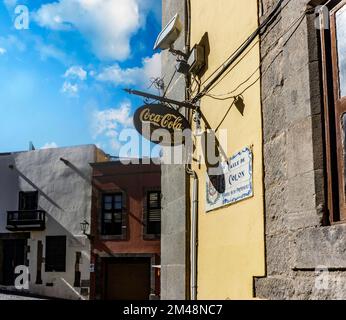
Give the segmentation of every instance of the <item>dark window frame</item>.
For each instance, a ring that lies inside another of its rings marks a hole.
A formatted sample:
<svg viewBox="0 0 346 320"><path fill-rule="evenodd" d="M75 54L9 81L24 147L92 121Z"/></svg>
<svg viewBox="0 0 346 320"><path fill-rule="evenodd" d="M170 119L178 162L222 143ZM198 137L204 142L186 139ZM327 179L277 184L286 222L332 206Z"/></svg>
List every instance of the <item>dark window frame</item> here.
<svg viewBox="0 0 346 320"><path fill-rule="evenodd" d="M320 28L322 71L323 83L324 121L325 148L327 177L326 181L327 199L326 198L329 222L325 224L337 224L346 222L346 192L345 188L346 178L345 180L346 169L344 160L345 156L344 154L346 146L342 139L346 132L342 129L341 122L342 116L346 114L346 97L340 97L339 71L338 60L335 13L346 4L346 0L334 0L328 4L329 14L329 29Z"/></svg>
<svg viewBox="0 0 346 320"><path fill-rule="evenodd" d="M55 272L59 273L62 272L66 272L67 238L66 236L46 236L45 245L45 272ZM58 242L61 241L60 245L56 243L51 243L54 241ZM60 253L57 248L62 251ZM56 261L61 258L61 261Z"/></svg>
<svg viewBox="0 0 346 320"><path fill-rule="evenodd" d="M18 210L21 211L34 211L38 209L38 191L20 191L18 197ZM34 205L30 206L30 201L33 201ZM31 199L29 198L32 197ZM33 208L28 208L31 207Z"/></svg>
<svg viewBox="0 0 346 320"><path fill-rule="evenodd" d="M143 202L143 236L144 240L155 240L160 239L161 235L161 218L162 208L161 201L162 195L161 191L159 187L156 188L144 189ZM149 222L150 214L150 198L149 198L151 193L157 193L158 195L158 206L157 206L151 209L155 210L160 209L160 223L159 232L152 232L149 230L150 226L150 220Z"/></svg>
<svg viewBox="0 0 346 320"><path fill-rule="evenodd" d="M113 240L127 240L128 231L128 226L127 203L127 196L125 191L119 190L115 190L113 191L101 192L99 197L100 201L99 207L100 217L100 234L102 239L110 238ZM106 232L104 224L105 218L105 213L112 214L112 223L114 223L114 214L119 210L121 210L120 214L121 216L120 230L122 231L117 234L115 233L110 233ZM104 206L105 202L104 199L108 196L112 197L112 209L105 209ZM113 199L117 196L121 196L122 200L122 205L121 209L116 209L115 206L116 201Z"/></svg>

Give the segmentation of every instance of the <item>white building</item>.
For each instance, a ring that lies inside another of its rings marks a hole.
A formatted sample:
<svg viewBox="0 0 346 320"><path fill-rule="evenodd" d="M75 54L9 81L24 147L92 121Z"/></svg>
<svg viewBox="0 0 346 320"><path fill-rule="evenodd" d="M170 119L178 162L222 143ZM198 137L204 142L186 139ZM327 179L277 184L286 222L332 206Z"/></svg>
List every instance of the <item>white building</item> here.
<svg viewBox="0 0 346 320"><path fill-rule="evenodd" d="M83 233L81 225L85 220L90 224L92 187L91 181L92 167L88 164L106 160L106 156L93 145L75 147L40 150L4 154L0 154L0 289L15 289L15 281L24 284L18 276L24 273L15 274L15 268L19 266L27 266L29 273L29 287L27 291L34 294L67 299L88 299L90 278L90 240Z"/></svg>

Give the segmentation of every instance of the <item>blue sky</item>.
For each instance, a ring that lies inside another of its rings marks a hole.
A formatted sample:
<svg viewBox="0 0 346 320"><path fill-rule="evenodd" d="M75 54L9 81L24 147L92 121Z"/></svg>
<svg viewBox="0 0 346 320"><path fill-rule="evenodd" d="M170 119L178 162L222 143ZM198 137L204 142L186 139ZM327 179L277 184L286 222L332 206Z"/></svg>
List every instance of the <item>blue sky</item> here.
<svg viewBox="0 0 346 320"><path fill-rule="evenodd" d="M161 0L58 0L52 1L0 0L0 152L28 150L29 140L38 148L59 146L59 147L93 143L98 145L108 153L116 155L119 150L118 136L121 129L132 127L132 115L134 110L142 104L142 99L126 95L122 90L125 86L146 90L152 78L160 76L160 54L152 50L155 39L161 28ZM25 5L29 12L29 29L16 29L19 15L24 11L14 12L18 5Z"/></svg>

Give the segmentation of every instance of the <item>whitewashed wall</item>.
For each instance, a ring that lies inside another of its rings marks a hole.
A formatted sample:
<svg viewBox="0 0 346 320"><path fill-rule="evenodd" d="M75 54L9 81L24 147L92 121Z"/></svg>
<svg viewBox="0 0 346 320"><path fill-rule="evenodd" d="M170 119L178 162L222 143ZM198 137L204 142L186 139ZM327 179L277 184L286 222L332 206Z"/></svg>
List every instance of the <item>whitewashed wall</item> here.
<svg viewBox="0 0 346 320"><path fill-rule="evenodd" d="M18 153L8 156L0 156L0 233L10 233L6 229L6 210L18 210L18 191L39 190L39 209L46 210L46 230L31 232L31 236L29 241L30 251L28 255L30 274L30 291L38 294L70 299L80 299L79 288L73 288L75 269L76 252L81 252L82 256L80 268L82 280L90 280L89 270L90 264L90 244L88 239L82 235L80 224L83 220L87 220L90 224L92 187L90 182L92 171L89 163L96 161L96 147L91 145L76 147L40 150ZM46 273L44 263L42 265L42 285L36 285L37 244L40 239L43 244L43 257L45 257L45 236L61 236L67 236L66 261L66 272L60 273L50 272ZM77 170L65 165L59 158L67 159ZM16 170L10 170L8 165L13 164ZM53 283L53 287L46 286L47 283Z"/></svg>

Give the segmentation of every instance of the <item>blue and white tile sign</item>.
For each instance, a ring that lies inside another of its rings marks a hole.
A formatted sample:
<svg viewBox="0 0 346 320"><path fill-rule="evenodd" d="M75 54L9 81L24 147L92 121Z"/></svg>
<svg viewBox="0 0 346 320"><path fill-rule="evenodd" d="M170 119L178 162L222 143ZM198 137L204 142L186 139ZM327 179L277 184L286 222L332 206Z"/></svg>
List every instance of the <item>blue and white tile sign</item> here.
<svg viewBox="0 0 346 320"><path fill-rule="evenodd" d="M217 181L211 182L207 173L206 178L206 212L252 197L253 195L253 156L252 151L248 148L244 148L243 150L234 155L229 159L229 163L222 163L221 167L223 174L217 177L214 176L213 179L220 180L224 186L222 189L224 193L219 193L214 186Z"/></svg>

